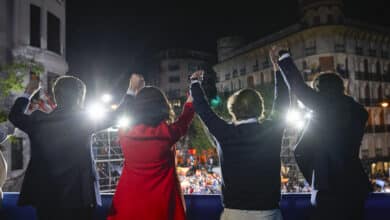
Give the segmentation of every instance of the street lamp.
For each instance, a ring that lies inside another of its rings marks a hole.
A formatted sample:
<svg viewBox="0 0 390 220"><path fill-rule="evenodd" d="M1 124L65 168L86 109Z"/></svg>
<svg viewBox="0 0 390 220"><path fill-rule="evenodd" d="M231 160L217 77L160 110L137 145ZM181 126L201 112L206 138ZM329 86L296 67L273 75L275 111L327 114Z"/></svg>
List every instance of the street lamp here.
<svg viewBox="0 0 390 220"><path fill-rule="evenodd" d="M389 106L389 102L388 101L384 101L380 103L381 107L386 108Z"/></svg>

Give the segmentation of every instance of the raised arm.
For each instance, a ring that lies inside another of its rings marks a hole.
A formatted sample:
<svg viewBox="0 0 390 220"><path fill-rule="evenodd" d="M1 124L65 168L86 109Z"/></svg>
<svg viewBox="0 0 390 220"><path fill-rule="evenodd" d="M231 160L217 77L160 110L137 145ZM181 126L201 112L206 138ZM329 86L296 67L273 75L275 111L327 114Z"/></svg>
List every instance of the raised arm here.
<svg viewBox="0 0 390 220"><path fill-rule="evenodd" d="M191 83L191 94L194 100L193 102L194 104L195 112L198 114L209 130L217 139L225 135L228 128L229 128L229 124L225 121L216 115L214 111L210 107L204 92L201 86L201 85L200 81L196 82Z"/></svg>
<svg viewBox="0 0 390 220"><path fill-rule="evenodd" d="M136 94L145 86L145 82L143 76L139 74L132 74L129 81L129 86L125 96L122 99L117 109L108 113L105 118L101 121L97 122L93 125L93 131L95 132L112 126L116 124L118 120L122 117L127 117L131 116L129 114L134 104Z"/></svg>
<svg viewBox="0 0 390 220"><path fill-rule="evenodd" d="M30 103L30 97L32 97L38 90L39 92L39 81L37 80L30 80L25 90L25 92L23 96L17 99L12 107L8 117L9 121L16 127L20 129L28 134L31 130L33 123L32 117L30 115L26 115L25 112Z"/></svg>
<svg viewBox="0 0 390 220"><path fill-rule="evenodd" d="M281 52L278 64L283 75L287 80L290 87L291 92L295 94L300 101L305 105L311 109L316 109L321 102L322 97L315 91L306 84L302 77L300 72L296 66L289 53L285 52Z"/></svg>
<svg viewBox="0 0 390 220"><path fill-rule="evenodd" d="M276 56L274 56L274 51L273 53L274 48L272 48L270 52L270 58L273 65L274 73L274 99L272 108L271 113L271 119L284 119L284 116L290 107L291 99L289 92L288 85L286 80L279 69Z"/></svg>
<svg viewBox="0 0 390 220"><path fill-rule="evenodd" d="M187 101L184 105L183 111L176 121L168 127L170 128L173 142L177 142L180 138L186 134L193 118L195 113L194 110L193 106L192 99L190 96Z"/></svg>

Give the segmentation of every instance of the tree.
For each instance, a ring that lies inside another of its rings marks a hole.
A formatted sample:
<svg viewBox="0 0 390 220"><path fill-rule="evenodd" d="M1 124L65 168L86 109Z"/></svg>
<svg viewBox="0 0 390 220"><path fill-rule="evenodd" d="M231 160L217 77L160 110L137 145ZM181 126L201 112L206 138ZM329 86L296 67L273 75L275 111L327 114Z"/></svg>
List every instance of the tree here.
<svg viewBox="0 0 390 220"><path fill-rule="evenodd" d="M20 59L15 59L14 63L7 64L0 67L0 103L1 103L10 96L12 92L17 92L22 91L23 87L23 80L24 76L29 75L27 74L33 73L38 76L44 71L43 65L32 60ZM3 106L0 106L0 123L6 121L8 116L9 109L7 109Z"/></svg>
<svg viewBox="0 0 390 220"><path fill-rule="evenodd" d="M209 135L205 126L199 117L195 117L189 129L188 134L188 146L197 150L197 152L202 152L202 150L206 150L214 145ZM227 121L231 121L231 117L228 111L227 106L228 99L232 93L221 93L216 95L213 99L209 99L210 104L215 113L220 117ZM255 89L260 92L264 100L265 112L265 116L268 117L272 108L272 104L274 96L274 86L272 82L268 84L264 84L256 87ZM214 105L212 101L217 98L219 99L218 104ZM205 88L205 92L207 91Z"/></svg>

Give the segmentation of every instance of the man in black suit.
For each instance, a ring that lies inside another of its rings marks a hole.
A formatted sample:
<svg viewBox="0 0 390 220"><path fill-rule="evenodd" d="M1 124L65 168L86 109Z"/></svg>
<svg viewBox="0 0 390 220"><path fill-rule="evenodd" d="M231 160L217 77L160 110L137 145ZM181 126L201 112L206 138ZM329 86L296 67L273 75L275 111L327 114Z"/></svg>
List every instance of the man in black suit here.
<svg viewBox="0 0 390 220"><path fill-rule="evenodd" d="M365 200L370 190L370 186L367 174L364 171L359 158L359 151L367 120L368 114L364 107L345 94L343 79L334 73L323 73L314 80L314 89L307 86L287 50L279 48L273 48L273 54L279 57L279 66L290 86L291 93L295 94L302 103L313 111L313 117L295 150L296 160L307 181L313 183L312 203L314 207L313 219L333 219L354 220L363 219Z"/></svg>
<svg viewBox="0 0 390 220"><path fill-rule="evenodd" d="M26 171L18 203L20 205L31 205L36 208L38 220L83 219L92 219L94 207L102 204L98 189L97 174L93 164L90 145L90 137L93 132L111 126L113 117L107 117L107 120L97 124L90 120L83 108L85 93L86 93L85 84L77 78L70 76L61 76L54 84L53 92L57 108L49 114L37 111L29 115L24 114L30 102L29 97L32 97L38 88L38 82L33 80L28 85L24 96L17 99L9 114L9 119L15 126L28 134L31 144L31 159ZM127 96L125 101L132 102L131 96ZM134 87L130 86L130 91L134 91Z"/></svg>

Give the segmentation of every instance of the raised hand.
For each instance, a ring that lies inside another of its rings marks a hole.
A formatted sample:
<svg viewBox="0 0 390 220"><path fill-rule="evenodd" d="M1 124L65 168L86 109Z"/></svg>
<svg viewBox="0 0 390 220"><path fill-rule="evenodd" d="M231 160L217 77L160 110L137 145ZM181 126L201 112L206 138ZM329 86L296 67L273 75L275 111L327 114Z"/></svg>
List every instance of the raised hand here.
<svg viewBox="0 0 390 220"><path fill-rule="evenodd" d="M203 78L204 72L203 70L199 70L195 72L191 75L190 79L193 80L202 80Z"/></svg>

